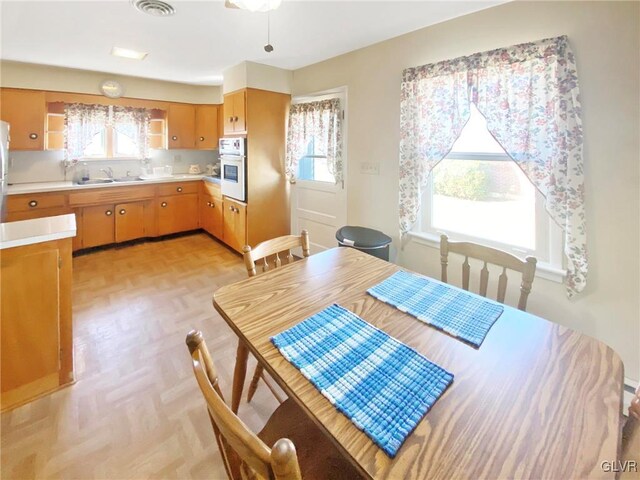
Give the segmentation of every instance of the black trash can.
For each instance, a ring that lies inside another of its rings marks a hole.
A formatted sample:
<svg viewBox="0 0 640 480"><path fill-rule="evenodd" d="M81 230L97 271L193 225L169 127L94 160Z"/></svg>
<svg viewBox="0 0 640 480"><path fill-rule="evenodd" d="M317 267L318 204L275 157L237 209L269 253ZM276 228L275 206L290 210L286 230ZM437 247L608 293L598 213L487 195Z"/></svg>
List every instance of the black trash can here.
<svg viewBox="0 0 640 480"><path fill-rule="evenodd" d="M336 231L336 238L340 246L345 246L352 247L386 261L389 261L389 246L392 240L390 237L380 231L364 227L354 226L345 226Z"/></svg>

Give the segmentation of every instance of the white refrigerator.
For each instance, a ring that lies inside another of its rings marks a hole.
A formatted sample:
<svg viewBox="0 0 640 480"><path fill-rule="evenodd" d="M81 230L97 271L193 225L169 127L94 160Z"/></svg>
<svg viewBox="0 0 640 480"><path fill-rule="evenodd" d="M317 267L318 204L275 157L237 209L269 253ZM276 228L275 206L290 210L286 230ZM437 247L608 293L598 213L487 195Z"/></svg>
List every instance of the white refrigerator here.
<svg viewBox="0 0 640 480"><path fill-rule="evenodd" d="M0 199L0 218L3 222L5 218L5 213L6 205L5 207L7 184L7 179L9 156L9 132L10 128L8 123L0 120L0 178L1 182Z"/></svg>

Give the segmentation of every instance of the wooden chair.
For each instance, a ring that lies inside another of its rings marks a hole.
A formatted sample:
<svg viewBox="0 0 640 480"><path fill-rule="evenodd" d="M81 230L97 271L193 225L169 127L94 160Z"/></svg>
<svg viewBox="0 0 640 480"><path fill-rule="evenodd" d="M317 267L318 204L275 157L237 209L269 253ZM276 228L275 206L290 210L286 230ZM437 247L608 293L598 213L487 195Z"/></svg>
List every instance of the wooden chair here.
<svg viewBox="0 0 640 480"><path fill-rule="evenodd" d="M195 377L205 399L215 436L229 479L233 480L248 479L280 480L321 479L351 479L360 477L358 471L345 459L339 453L331 443L297 405L293 400L287 400L278 407L261 432L256 435L232 412L225 402L218 383L217 373L201 332L193 330L186 336L186 342L191 355Z"/></svg>
<svg viewBox="0 0 640 480"><path fill-rule="evenodd" d="M517 257L506 252L485 246L467 242L451 242L446 235L441 235L440 249L441 263L441 281L447 282L448 253L452 252L465 256L465 260L462 266L463 275L462 286L465 290L469 291L470 266L468 261L469 257L483 261L484 265L480 273L480 283L479 294L486 297L489 274L487 263L495 264L504 268L498 280L497 301L504 303L507 285L506 268L520 272L522 276L518 309L525 311L528 297L534 278L537 260L533 257L528 257L523 261Z"/></svg>
<svg viewBox="0 0 640 480"><path fill-rule="evenodd" d="M287 264L295 261L290 249L301 247L303 257L308 257L310 253L309 233L304 229L300 236L290 235L268 240L259 244L253 249L248 245L244 247L244 261L249 277L257 276L256 263L261 261L262 265L262 271L265 272L271 268L270 263L276 268L282 266L282 260L279 255L286 251L285 259ZM248 390L247 399L250 402L256 391L261 378L274 394L279 401L283 401L275 388L271 385L269 380L264 373L263 367L258 362Z"/></svg>
<svg viewBox="0 0 640 480"><path fill-rule="evenodd" d="M621 458L622 464L618 466L626 470L620 474L620 480L636 479L640 479L640 386L638 386L635 393L628 410L629 415L624 426L622 434L622 447Z"/></svg>

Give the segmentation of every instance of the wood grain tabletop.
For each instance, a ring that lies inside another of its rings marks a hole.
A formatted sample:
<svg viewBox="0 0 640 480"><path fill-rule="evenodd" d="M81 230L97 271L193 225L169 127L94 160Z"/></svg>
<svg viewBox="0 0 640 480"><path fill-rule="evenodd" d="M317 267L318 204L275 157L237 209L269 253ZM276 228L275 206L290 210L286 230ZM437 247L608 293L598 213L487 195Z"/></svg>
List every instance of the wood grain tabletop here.
<svg viewBox="0 0 640 480"><path fill-rule="evenodd" d="M602 462L617 460L622 400L623 366L619 357L612 349L595 339L508 306L489 332L480 348L474 348L368 295L365 291L402 268L350 248L335 248L253 278L220 288L214 295L214 306L246 346L290 397L300 404L310 417L366 477L378 479L496 478L613 478L613 473L603 471ZM332 304L337 303L416 350L455 375L454 381L409 436L393 460L324 398L311 383L276 350L269 339Z"/></svg>

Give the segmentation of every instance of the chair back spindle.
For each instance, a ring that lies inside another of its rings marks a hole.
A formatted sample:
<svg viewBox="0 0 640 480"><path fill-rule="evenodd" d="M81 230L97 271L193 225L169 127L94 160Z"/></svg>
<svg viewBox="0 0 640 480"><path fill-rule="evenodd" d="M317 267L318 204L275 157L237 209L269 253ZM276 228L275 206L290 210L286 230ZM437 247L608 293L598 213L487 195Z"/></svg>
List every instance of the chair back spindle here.
<svg viewBox="0 0 640 480"><path fill-rule="evenodd" d="M303 257L308 257L310 254L309 236L307 231L303 230L300 236L290 235L280 237L262 242L253 248L248 245L244 247L243 251L245 264L249 277L257 276L256 265L259 261L262 265L262 271L266 272L271 269L270 262L272 262L273 268L279 268L283 263L281 256L282 253L287 252L283 257L287 264L294 261L294 257L290 250L301 246Z"/></svg>
<svg viewBox="0 0 640 480"><path fill-rule="evenodd" d="M489 247L469 242L451 242L446 235L442 235L440 245L441 269L441 278L443 282L448 282L448 256L450 252L465 256L462 266L462 288L468 291L470 282L470 269L469 257L483 261L483 266L480 272L479 294L486 297L488 289L489 274L488 263L502 267L502 272L498 278L498 282L496 300L504 304L508 280L506 269L519 271L522 275L518 305L519 310L526 310L526 305L535 274L537 260L533 257L527 257L524 261L509 253Z"/></svg>

